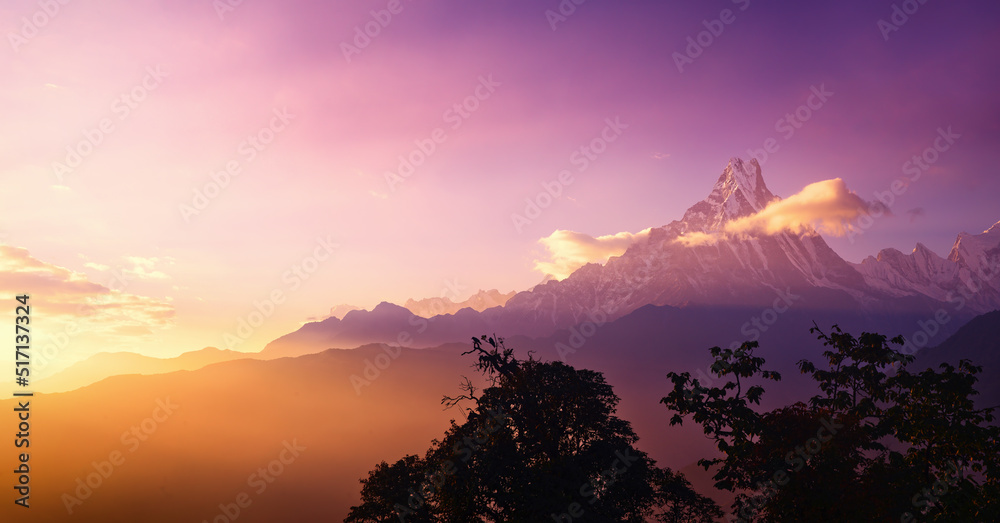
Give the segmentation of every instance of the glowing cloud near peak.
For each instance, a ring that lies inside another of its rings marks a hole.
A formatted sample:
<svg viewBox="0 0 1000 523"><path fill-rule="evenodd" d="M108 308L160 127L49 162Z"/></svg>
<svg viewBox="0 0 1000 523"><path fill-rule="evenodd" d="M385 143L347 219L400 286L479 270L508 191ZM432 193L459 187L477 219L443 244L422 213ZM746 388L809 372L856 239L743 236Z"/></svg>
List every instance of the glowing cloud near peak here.
<svg viewBox="0 0 1000 523"><path fill-rule="evenodd" d="M769 235L785 232L799 234L811 231L844 237L853 227L852 222L881 204L867 202L849 190L845 182L840 177L809 184L798 193L782 200L776 200L755 214L736 219L725 224L722 231L688 233L679 237L674 241L688 246L712 244L726 236L744 234L762 234Z"/></svg>
<svg viewBox="0 0 1000 523"><path fill-rule="evenodd" d="M566 278L574 271L588 263L605 263L610 257L622 255L630 245L648 236L651 229L648 228L637 233L622 232L615 234L595 237L582 233L565 230L556 230L549 236L538 240L548 250L551 261L535 261L535 269L546 275L560 280Z"/></svg>
<svg viewBox="0 0 1000 523"><path fill-rule="evenodd" d="M732 221L726 225L726 231L731 233L752 232L762 232L768 234L787 232L802 233L812 228L822 233L843 236L850 230L850 222L869 211L871 205L849 190L842 179L837 178L809 184L798 193L784 200L778 200L770 204L757 214Z"/></svg>

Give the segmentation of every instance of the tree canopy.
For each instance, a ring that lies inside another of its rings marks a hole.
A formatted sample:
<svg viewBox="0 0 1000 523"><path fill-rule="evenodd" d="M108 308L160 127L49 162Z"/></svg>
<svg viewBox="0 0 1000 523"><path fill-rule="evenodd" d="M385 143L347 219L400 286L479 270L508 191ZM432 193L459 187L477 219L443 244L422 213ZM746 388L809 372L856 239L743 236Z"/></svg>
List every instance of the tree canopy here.
<svg viewBox="0 0 1000 523"><path fill-rule="evenodd" d="M472 401L465 423L453 423L440 440L434 440L424 457L406 456L391 465L383 461L362 480L362 503L352 508L345 523L370 523L391 521L490 522L642 522L652 518L665 522L710 522L723 515L721 509L709 499L695 492L680 473L657 467L653 459L635 447L638 438L628 422L614 415L619 400L600 372L578 370L563 363L516 359L502 339L473 338L473 348L466 353L478 356L476 368L492 381L480 394L467 379L461 397L442 399L446 405L453 406L460 400Z"/></svg>
<svg viewBox="0 0 1000 523"><path fill-rule="evenodd" d="M689 417L702 426L706 435L715 440L720 456L699 461L707 469L715 466L716 487L738 493L732 507L738 521L1000 521L1000 430L994 423L993 408L976 409L972 401L980 368L963 359L956 368L947 364L915 373L909 369L915 359L893 348L904 344L901 336L888 341L885 336L867 332L856 338L834 326L829 336L816 327L812 329L828 349L823 354L827 365L820 367L804 359L798 363L799 371L815 380L820 392L807 401L758 413L764 382L781 380L779 373L763 370L764 359L754 354L758 342L747 342L736 350L709 349L716 359L711 371L728 381L720 387L704 387L688 373L668 373L674 390L661 400L673 413L670 424L679 424Z"/></svg>

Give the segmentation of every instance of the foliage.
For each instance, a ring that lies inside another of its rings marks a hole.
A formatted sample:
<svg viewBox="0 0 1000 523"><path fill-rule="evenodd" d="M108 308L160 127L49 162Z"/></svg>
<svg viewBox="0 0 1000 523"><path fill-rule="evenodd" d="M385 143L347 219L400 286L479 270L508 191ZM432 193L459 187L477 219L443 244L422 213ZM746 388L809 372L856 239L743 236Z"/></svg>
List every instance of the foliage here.
<svg viewBox="0 0 1000 523"><path fill-rule="evenodd" d="M738 493L732 510L743 521L1000 521L998 509L1000 470L1000 429L993 424L992 408L976 410L972 402L980 368L963 359L957 368L946 364L919 372L908 370L914 359L890 346L904 344L900 337L889 340L879 334L863 333L858 339L834 326L831 335L812 329L829 349L825 351L826 369L802 359L797 366L817 383L820 392L808 401L762 413L756 411L764 390L758 382L780 380L780 374L762 369L765 360L753 355L758 343L749 341L736 350L710 349L716 361L712 369L720 378L732 377L721 387L706 388L688 374L668 373L674 389L660 401L674 412L670 424L679 424L689 415L716 443L722 457L700 460L705 469L716 465L716 487Z"/></svg>
<svg viewBox="0 0 1000 523"><path fill-rule="evenodd" d="M477 521L506 522L576 521L599 522L642 522L654 517L664 522L685 521L709 522L723 513L715 503L693 491L681 474L657 467L654 461L633 446L638 439L628 422L615 416L618 398L599 372L575 369L560 362L516 359L500 338L473 339L473 348L464 354L477 355L477 369L493 381L480 395L467 379L463 396L442 399L449 407L464 399L474 403L464 424L453 423L440 441L433 441L423 460L410 455L392 465L381 463L362 481L362 504L352 508L346 522L433 521L464 523Z"/></svg>

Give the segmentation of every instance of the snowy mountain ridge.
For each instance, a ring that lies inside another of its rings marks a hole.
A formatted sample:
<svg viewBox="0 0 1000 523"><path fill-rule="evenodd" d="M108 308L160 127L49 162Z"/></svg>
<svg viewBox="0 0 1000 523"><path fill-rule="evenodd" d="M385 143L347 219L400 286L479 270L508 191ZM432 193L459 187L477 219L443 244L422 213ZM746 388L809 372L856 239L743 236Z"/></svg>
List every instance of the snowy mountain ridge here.
<svg viewBox="0 0 1000 523"><path fill-rule="evenodd" d="M769 302L776 292L806 292L819 289L839 292L859 307L892 308L885 303L900 298L927 299L943 303L963 286L982 289L967 301L971 311L984 312L1000 306L1000 281L997 270L988 271L1000 258L1000 222L982 235L961 234L946 260L920 245L908 256L889 248L859 264L848 263L829 247L821 235L810 229L803 233L749 234L722 237L716 241L689 245L677 241L683 234L720 232L731 221L756 214L779 198L768 190L757 161L732 158L707 198L689 208L681 219L651 230L648 237L631 246L622 256L610 259L605 265L588 264L561 281L550 281L514 296L504 307L504 313L536 319L546 317L558 325L571 324L604 310L616 318L647 304L683 307L689 305L744 305Z"/></svg>

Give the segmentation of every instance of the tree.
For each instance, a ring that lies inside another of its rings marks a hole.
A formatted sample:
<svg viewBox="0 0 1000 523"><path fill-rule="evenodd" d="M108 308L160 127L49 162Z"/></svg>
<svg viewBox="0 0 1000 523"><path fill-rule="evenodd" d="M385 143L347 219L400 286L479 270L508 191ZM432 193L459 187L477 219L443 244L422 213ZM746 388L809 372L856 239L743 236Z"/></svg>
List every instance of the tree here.
<svg viewBox="0 0 1000 523"><path fill-rule="evenodd" d="M363 480L362 497L366 502L359 506L352 507L344 522L365 523L374 523L398 520L394 507L398 505L405 506L411 494L408 488L421 483L424 479L423 471L427 469L425 461L414 455L408 455L391 465L384 461L377 465L366 480ZM414 523L435 521L431 512L427 509L414 512L407 520Z"/></svg>
<svg viewBox="0 0 1000 523"><path fill-rule="evenodd" d="M642 522L655 515L661 521L712 521L723 513L715 503L693 491L681 474L657 467L654 461L634 446L638 439L628 422L614 415L619 399L599 372L575 369L560 362L516 359L500 338L473 339L473 348L464 354L478 355L476 366L492 383L479 394L468 379L460 396L441 400L448 406L469 400L473 405L464 424L453 423L441 439L434 441L422 460L410 455L392 465L381 463L362 481L362 504L352 508L346 522L431 521L466 523L475 521L506 522Z"/></svg>
<svg viewBox="0 0 1000 523"><path fill-rule="evenodd" d="M688 373L668 373L674 390L660 401L674 412L670 424L680 424L688 416L703 426L705 433L716 441L721 457L698 461L707 469L716 465L716 487L738 493L732 509L741 521L988 521L1000 518L998 510L1000 466L1000 429L993 424L992 408L975 410L972 399L980 368L963 359L957 368L946 364L914 374L908 367L915 360L890 346L904 344L901 336L888 341L885 336L867 332L856 338L834 326L831 335L812 329L827 347L825 370L804 359L797 366L817 383L820 393L808 400L759 414L755 409L765 389L756 381L780 381L780 374L762 369L764 359L753 355L758 343L749 341L736 350L709 349L716 360L711 369L721 378L732 378L721 387L705 388Z"/></svg>

